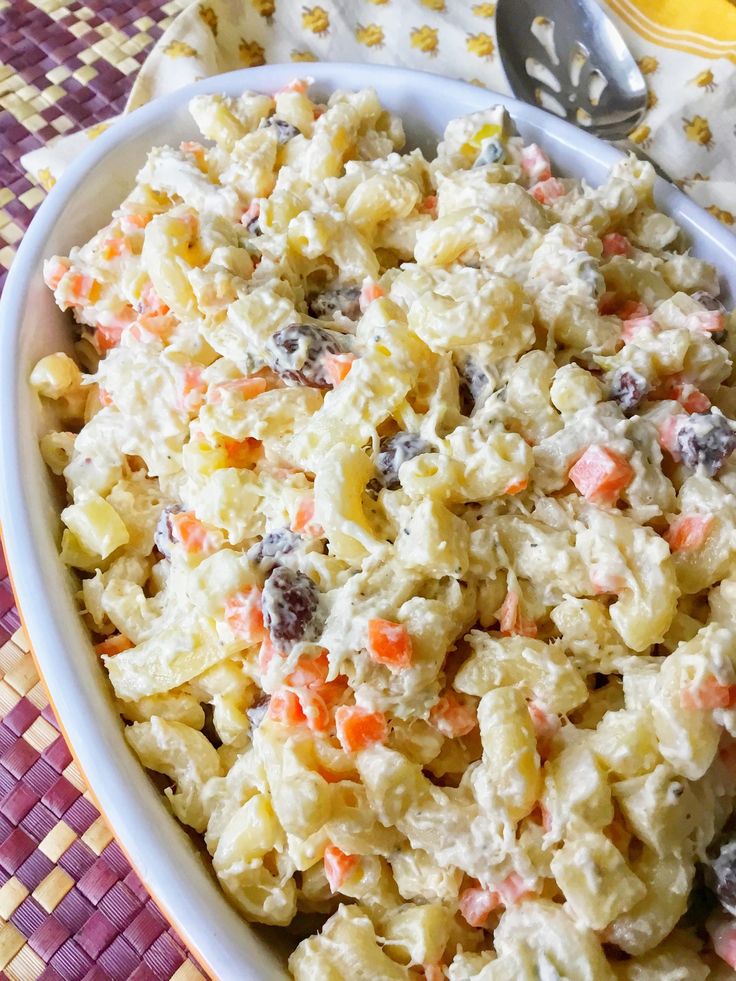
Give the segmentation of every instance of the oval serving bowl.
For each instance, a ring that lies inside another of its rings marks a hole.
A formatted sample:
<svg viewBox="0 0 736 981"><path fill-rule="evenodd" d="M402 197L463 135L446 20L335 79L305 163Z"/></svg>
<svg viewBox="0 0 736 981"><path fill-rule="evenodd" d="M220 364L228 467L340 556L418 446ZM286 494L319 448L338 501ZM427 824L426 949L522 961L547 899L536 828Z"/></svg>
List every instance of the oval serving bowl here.
<svg viewBox="0 0 736 981"><path fill-rule="evenodd" d="M43 259L85 241L102 226L131 187L150 147L193 138L197 130L187 111L187 102L195 94L221 92L235 96L248 89L272 92L289 82L299 71L295 65L271 65L210 78L147 105L111 127L70 168L43 203L19 249L0 304L0 516L16 595L36 658L60 722L99 805L140 876L205 968L222 981L268 981L286 976L285 959L291 947L287 932L250 926L229 906L203 856L166 808L164 800L128 747L103 669L96 658L75 605L73 581L58 557L59 503L36 445L44 427L39 402L27 382L33 364L46 353L71 348L70 320L58 310L42 279ZM501 102L508 108L525 140L541 143L561 174L583 178L599 185L621 153L599 140L538 109L474 86L433 75L396 68L332 63L308 65L317 97L325 97L334 89L374 87L384 106L403 117L409 149L417 145L431 154L448 120ZM659 179L656 190L659 207L679 222L698 256L711 262L721 271L724 299L736 298L736 237L671 185Z"/></svg>

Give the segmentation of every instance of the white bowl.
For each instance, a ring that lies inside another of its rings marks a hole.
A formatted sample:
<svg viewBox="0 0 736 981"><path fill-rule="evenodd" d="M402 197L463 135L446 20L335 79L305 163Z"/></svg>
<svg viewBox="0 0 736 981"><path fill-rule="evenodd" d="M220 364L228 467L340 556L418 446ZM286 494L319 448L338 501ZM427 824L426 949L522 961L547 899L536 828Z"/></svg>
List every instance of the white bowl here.
<svg viewBox="0 0 736 981"><path fill-rule="evenodd" d="M269 93L283 86L300 71L295 65L271 65L210 78L139 109L96 140L63 177L40 208L18 252L0 306L0 447L1 515L7 553L16 593L37 661L62 726L94 794L136 870L188 944L214 976L224 980L284 978L288 935L248 926L227 903L207 865L173 817L124 740L107 682L77 613L69 577L57 555L58 508L36 444L43 425L38 401L26 381L34 364L41 356L70 346L69 318L59 312L42 280L42 260L89 239L129 190L150 146L194 138L196 129L185 108L192 95L216 91L236 95L249 88ZM403 117L409 142L431 152L449 119L500 102L507 106L524 136L546 148L560 172L599 184L620 155L617 150L541 110L463 83L428 74L374 65L309 64L317 95L326 96L332 89L374 86L383 104ZM671 185L658 181L658 205L677 220L693 242L695 253L720 268L726 298L736 296L736 237Z"/></svg>

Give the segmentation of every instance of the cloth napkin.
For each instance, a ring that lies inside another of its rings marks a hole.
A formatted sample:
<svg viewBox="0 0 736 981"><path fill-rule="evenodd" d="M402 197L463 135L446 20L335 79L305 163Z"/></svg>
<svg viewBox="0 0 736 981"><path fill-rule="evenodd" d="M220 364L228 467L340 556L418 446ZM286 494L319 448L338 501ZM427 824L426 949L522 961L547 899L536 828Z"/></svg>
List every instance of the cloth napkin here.
<svg viewBox="0 0 736 981"><path fill-rule="evenodd" d="M148 56L135 81L125 111L131 111L149 101L199 79L239 68L277 62L295 62L295 74L308 74L298 63L317 61L350 61L400 65L458 78L504 93L510 93L497 52L495 32L495 3L476 0L256 0L196 0L176 17ZM646 80L649 94L647 116L628 138L653 157L700 204L736 231L736 2L728 0L600 0L621 31ZM24 166L44 187L50 187L87 141L92 140L110 124L104 123L82 132L66 135L24 157Z"/></svg>

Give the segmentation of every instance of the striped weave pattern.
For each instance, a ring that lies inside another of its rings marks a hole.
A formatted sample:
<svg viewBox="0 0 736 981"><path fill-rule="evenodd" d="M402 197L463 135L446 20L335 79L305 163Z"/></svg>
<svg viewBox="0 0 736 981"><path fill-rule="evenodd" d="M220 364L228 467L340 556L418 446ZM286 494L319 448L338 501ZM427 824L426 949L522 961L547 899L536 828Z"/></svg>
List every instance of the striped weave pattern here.
<svg viewBox="0 0 736 981"><path fill-rule="evenodd" d="M0 551L0 981L202 981L204 977L131 868L93 802L60 732L36 670L19 620L3 557ZM33 184L19 163L21 155L70 130L93 125L122 110L133 77L149 49L187 0L86 0L0 0L0 289L18 244L45 192Z"/></svg>

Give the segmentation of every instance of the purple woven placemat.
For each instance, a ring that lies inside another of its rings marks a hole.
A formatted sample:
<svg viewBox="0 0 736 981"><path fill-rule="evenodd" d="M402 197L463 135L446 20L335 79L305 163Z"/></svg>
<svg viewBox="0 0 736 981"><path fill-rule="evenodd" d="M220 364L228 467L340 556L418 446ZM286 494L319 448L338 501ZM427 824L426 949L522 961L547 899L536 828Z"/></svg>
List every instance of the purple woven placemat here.
<svg viewBox="0 0 736 981"><path fill-rule="evenodd" d="M0 550L0 981L200 981L205 977L129 865L94 804L59 730L36 670L16 610L4 560ZM19 157L62 133L103 121L122 109L133 78L147 51L187 0L155 1L0 0L0 290L19 242L44 194L22 169Z"/></svg>

